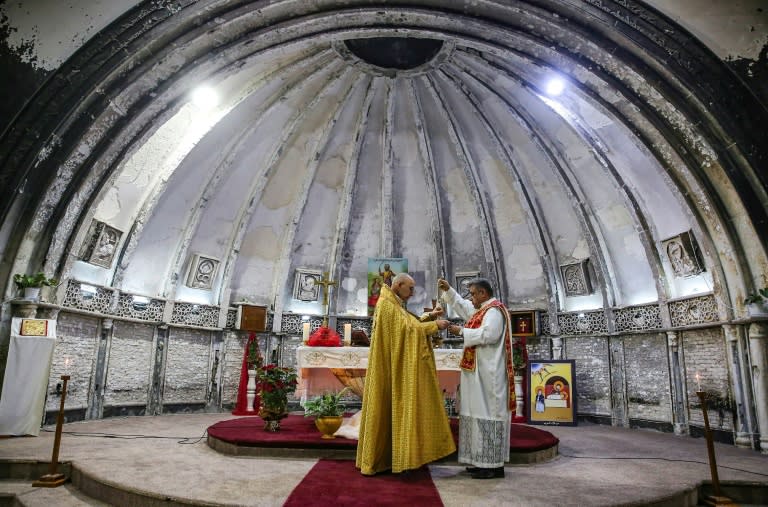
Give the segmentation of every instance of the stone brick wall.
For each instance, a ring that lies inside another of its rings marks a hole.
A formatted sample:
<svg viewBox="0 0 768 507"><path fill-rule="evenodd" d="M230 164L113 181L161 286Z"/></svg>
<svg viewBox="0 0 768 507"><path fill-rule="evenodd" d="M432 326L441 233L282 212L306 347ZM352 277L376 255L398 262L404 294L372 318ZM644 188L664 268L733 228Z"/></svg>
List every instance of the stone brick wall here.
<svg viewBox="0 0 768 507"><path fill-rule="evenodd" d="M575 360L577 399L577 414L611 415L610 363L607 339L599 337L586 337L565 338L563 359Z"/></svg>
<svg viewBox="0 0 768 507"><path fill-rule="evenodd" d="M667 422L672 422L672 411L668 355L665 334L644 334L624 337L624 366L627 389L627 396L629 415L631 419Z"/></svg>
<svg viewBox="0 0 768 507"><path fill-rule="evenodd" d="M684 374L688 399L689 421L691 425L703 427L704 423L699 399L696 393L697 389L696 374L699 373L701 389L709 394L709 402L710 408L708 415L711 429L733 430L733 414L727 409L722 409L722 405L732 398L728 380L729 376L725 339L720 328L711 328L681 332L681 341L684 354Z"/></svg>
<svg viewBox="0 0 768 507"><path fill-rule="evenodd" d="M212 332L201 330L171 327L169 334L169 341L166 360L164 390L162 398L163 404L205 403L211 368L211 354Z"/></svg>
<svg viewBox="0 0 768 507"><path fill-rule="evenodd" d="M80 409L88 409L89 395L93 388L92 384L100 330L99 319L77 314L61 312L58 317L57 324L57 336L50 373L48 385L48 397L46 403L46 411L59 411L60 397L55 395L57 384L62 382L60 376L66 374L70 376L65 403L65 410Z"/></svg>
<svg viewBox="0 0 768 507"><path fill-rule="evenodd" d="M151 325L120 321L115 321L109 354L108 366L104 397L104 405L147 405L152 372L152 368L154 329Z"/></svg>
<svg viewBox="0 0 768 507"><path fill-rule="evenodd" d="M224 332L223 357L220 364L222 370L221 377L221 388L222 396L221 401L223 405L232 406L236 405L243 358L245 352L244 349L249 335L245 333L230 331Z"/></svg>
<svg viewBox="0 0 768 507"><path fill-rule="evenodd" d="M535 337L526 337L526 347L528 352L529 360L551 359L551 341L549 338Z"/></svg>

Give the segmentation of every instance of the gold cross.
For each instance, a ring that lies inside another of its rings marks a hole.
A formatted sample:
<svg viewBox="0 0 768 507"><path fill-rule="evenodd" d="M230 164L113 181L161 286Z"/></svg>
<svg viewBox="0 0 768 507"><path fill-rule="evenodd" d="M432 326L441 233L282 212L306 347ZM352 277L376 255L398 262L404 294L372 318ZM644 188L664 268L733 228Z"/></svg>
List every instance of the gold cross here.
<svg viewBox="0 0 768 507"><path fill-rule="evenodd" d="M338 281L332 281L329 276L329 272L324 272L322 278L314 283L323 287L323 296L324 314L323 327L327 327L327 323L328 319L327 315L328 313L328 300L329 288L336 285Z"/></svg>

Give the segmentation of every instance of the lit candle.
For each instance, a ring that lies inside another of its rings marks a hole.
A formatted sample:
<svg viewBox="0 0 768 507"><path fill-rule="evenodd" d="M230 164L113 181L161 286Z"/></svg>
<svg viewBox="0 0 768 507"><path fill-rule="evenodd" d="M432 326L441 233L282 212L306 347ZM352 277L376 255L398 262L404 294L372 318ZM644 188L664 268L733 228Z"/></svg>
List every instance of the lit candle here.
<svg viewBox="0 0 768 507"><path fill-rule="evenodd" d="M701 392L700 376L698 372L697 372L695 376L696 381L697 385L697 392Z"/></svg>
<svg viewBox="0 0 768 507"><path fill-rule="evenodd" d="M69 372L70 360L71 359L67 356L65 356L64 365L64 372L67 373Z"/></svg>
<svg viewBox="0 0 768 507"><path fill-rule="evenodd" d="M303 325L303 343L307 343L309 338L310 332L310 323L308 322L304 322Z"/></svg>
<svg viewBox="0 0 768 507"><path fill-rule="evenodd" d="M345 325L344 323L344 345L346 346L350 346L351 344L351 336L352 330L351 325L350 323L346 323Z"/></svg>

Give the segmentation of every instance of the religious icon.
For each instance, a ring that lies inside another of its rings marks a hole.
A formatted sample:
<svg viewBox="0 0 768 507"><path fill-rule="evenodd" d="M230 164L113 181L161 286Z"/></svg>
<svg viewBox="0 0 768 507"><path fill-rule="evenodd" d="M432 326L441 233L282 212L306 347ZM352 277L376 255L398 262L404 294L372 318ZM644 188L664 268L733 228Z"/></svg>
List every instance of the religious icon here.
<svg viewBox="0 0 768 507"><path fill-rule="evenodd" d="M467 272L457 272L455 275L455 289L460 296L465 299L469 299L469 283L480 276L480 271L469 271Z"/></svg>
<svg viewBox="0 0 768 507"><path fill-rule="evenodd" d="M565 264L560 266L561 273L565 289L566 296L575 296L588 295L593 292L589 268L588 269L589 258L572 264Z"/></svg>
<svg viewBox="0 0 768 507"><path fill-rule="evenodd" d="M312 270L297 268L295 278L293 294L293 298L305 302L314 302L319 300L320 286L318 283L322 277L321 271Z"/></svg>
<svg viewBox="0 0 768 507"><path fill-rule="evenodd" d="M702 262L699 257L697 244L694 237L690 231L687 231L678 235L663 241L662 244L675 276L678 277L689 277L694 276L704 271Z"/></svg>
<svg viewBox="0 0 768 507"><path fill-rule="evenodd" d="M511 324L512 334L516 336L537 336L536 321L536 311L530 310L532 311L510 311Z"/></svg>
<svg viewBox="0 0 768 507"><path fill-rule="evenodd" d="M84 247L79 257L89 263L106 268L110 268L113 260L116 253L118 244L123 233L103 222L93 220L88 233L90 239L84 244Z"/></svg>
<svg viewBox="0 0 768 507"><path fill-rule="evenodd" d="M391 286L393 278L399 273L408 272L408 261L404 258L368 258L368 265L367 283L368 291L368 297L367 301L368 315L372 315L378 299L382 286L385 285Z"/></svg>
<svg viewBox="0 0 768 507"><path fill-rule="evenodd" d="M575 360L549 360L547 361L530 361L528 367L528 390L526 398L528 404L528 424L576 425L576 417Z"/></svg>

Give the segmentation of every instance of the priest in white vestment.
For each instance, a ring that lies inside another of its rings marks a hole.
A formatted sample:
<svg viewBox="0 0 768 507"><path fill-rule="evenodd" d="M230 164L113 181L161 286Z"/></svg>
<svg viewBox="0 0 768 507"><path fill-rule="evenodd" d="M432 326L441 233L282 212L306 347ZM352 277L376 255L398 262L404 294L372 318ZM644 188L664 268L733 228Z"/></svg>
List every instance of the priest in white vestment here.
<svg viewBox="0 0 768 507"><path fill-rule="evenodd" d="M469 282L469 300L464 299L443 279L438 280L438 286L443 292L442 300L451 306L460 317L466 320L464 327L453 325L448 327L451 334L463 336L464 347L460 385L460 419L458 461L470 465L467 469L475 479L490 479L504 477L504 462L509 460L510 446L511 407L514 402L514 391L512 370L511 332L509 315L504 305L493 296L493 290L488 280L480 278Z"/></svg>

